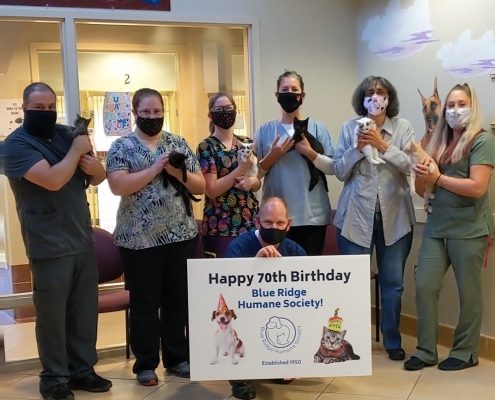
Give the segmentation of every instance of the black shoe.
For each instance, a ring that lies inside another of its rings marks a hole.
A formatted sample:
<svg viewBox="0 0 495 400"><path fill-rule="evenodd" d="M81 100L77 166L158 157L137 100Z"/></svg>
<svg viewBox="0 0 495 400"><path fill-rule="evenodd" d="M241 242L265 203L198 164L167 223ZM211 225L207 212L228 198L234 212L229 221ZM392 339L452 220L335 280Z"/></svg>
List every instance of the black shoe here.
<svg viewBox="0 0 495 400"><path fill-rule="evenodd" d="M271 382L275 384L283 385L291 383L294 379L295 378L287 379L282 378L279 378L275 379L271 379Z"/></svg>
<svg viewBox="0 0 495 400"><path fill-rule="evenodd" d="M396 349L388 349L386 350L390 359L396 361L400 361L405 359L405 353L404 349L400 348Z"/></svg>
<svg viewBox="0 0 495 400"><path fill-rule="evenodd" d="M404 364L404 369L411 371L417 371L423 369L424 367L428 367L433 365L435 364L429 364L418 358L414 356L411 356Z"/></svg>
<svg viewBox="0 0 495 400"><path fill-rule="evenodd" d="M232 394L235 398L243 400L251 400L255 398L256 398L256 393L255 389L249 382L245 381L230 381L232 389Z"/></svg>
<svg viewBox="0 0 495 400"><path fill-rule="evenodd" d="M107 392L112 386L112 381L105 379L93 372L85 377L77 378L73 378L69 381L69 385L72 390L81 390L85 391L98 393L103 392Z"/></svg>
<svg viewBox="0 0 495 400"><path fill-rule="evenodd" d="M184 361L180 363L174 366L175 367L166 368L167 372L171 373L179 377L184 378L190 378L190 366L188 362Z"/></svg>
<svg viewBox="0 0 495 400"><path fill-rule="evenodd" d="M43 398L47 400L74 400L74 396L71 390L67 384L63 383L52 386L45 390L40 392Z"/></svg>
<svg viewBox="0 0 495 400"><path fill-rule="evenodd" d="M438 364L438 368L441 370L448 371L455 371L464 369L472 367L478 365L478 362L474 363L471 361L467 362L456 358L450 357Z"/></svg>

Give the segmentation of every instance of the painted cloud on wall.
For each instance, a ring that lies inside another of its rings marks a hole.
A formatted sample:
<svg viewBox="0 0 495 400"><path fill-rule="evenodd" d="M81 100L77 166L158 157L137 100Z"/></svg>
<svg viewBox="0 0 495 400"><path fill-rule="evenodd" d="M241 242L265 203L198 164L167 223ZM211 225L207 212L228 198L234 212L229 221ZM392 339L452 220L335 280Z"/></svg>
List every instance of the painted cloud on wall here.
<svg viewBox="0 0 495 400"><path fill-rule="evenodd" d="M368 48L375 54L384 59L394 59L408 57L424 49L428 43L437 41L432 38L431 15L428 0L417 0L408 8L402 9L400 5L400 0L391 0L386 9L384 15L371 18L367 23L362 32L362 39L368 42Z"/></svg>
<svg viewBox="0 0 495 400"><path fill-rule="evenodd" d="M444 44L437 53L436 58L440 60L444 70L448 71L457 76L475 76L484 74L495 68L495 38L493 30L487 31L478 39L472 38L470 29L466 29L459 36L456 43L450 42Z"/></svg>

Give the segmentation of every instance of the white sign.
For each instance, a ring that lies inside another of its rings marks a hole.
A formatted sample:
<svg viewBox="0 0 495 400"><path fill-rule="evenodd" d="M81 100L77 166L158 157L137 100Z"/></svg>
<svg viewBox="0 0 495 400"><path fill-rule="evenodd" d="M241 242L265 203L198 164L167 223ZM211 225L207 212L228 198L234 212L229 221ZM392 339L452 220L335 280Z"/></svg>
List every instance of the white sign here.
<svg viewBox="0 0 495 400"><path fill-rule="evenodd" d="M369 270L370 260L368 255L348 256L216 259L200 259L188 260L189 320L191 380L255 379L371 375L370 274Z"/></svg>
<svg viewBox="0 0 495 400"><path fill-rule="evenodd" d="M0 99L0 136L6 137L7 136L21 125L23 116L22 103L22 99Z"/></svg>

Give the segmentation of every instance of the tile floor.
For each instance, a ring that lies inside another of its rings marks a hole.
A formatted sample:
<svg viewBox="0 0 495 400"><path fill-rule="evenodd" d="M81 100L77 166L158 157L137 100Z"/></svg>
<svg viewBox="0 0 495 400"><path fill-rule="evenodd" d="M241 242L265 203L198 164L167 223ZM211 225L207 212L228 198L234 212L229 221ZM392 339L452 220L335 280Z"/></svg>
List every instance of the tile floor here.
<svg viewBox="0 0 495 400"><path fill-rule="evenodd" d="M373 342L373 375L368 377L348 377L304 379L297 380L288 385L276 385L266 381L256 381L258 394L257 399L262 400L446 400L490 400L495 399L495 363L483 359L478 367L456 372L443 372L434 367L415 372L403 371L401 362L390 361L379 343ZM144 387L137 385L132 370L132 360L127 362L123 356L102 359L97 366L97 372L113 381L113 387L110 392L102 394L76 392L76 398L102 400L109 399L130 400L210 400L231 399L229 385L226 381L203 382L193 382L168 375L161 369L157 370L160 380L159 385L152 387ZM3 372L0 368L0 400L25 399L39 399L37 369L27 369L20 372ZM408 354L414 349L415 339L411 337L404 337L404 345ZM448 350L441 347L440 352L441 357L446 357Z"/></svg>

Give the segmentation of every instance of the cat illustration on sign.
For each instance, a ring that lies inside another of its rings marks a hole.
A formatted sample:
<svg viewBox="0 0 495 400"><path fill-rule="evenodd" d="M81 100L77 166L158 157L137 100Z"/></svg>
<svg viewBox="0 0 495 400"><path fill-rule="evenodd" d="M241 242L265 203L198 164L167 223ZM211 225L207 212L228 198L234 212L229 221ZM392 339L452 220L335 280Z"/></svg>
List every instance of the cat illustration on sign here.
<svg viewBox="0 0 495 400"><path fill-rule="evenodd" d="M352 360L359 360L360 356L354 353L352 345L344 339L347 330L342 330L343 319L338 316L339 307L335 311L334 316L328 320L328 327L324 325L320 346L314 356L314 363L322 363L327 364Z"/></svg>

